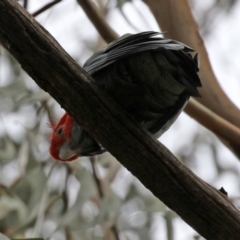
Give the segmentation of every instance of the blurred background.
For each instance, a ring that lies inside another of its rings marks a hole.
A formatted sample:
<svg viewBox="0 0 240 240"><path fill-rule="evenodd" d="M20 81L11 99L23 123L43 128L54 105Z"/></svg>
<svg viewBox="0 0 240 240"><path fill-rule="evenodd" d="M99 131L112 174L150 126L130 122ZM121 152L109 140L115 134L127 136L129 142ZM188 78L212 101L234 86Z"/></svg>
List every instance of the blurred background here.
<svg viewBox="0 0 240 240"><path fill-rule="evenodd" d="M0 45L0 232L11 238L42 237L47 240L94 240L98 239L123 240L172 240L201 239L201 237L178 216L155 197L133 176L108 153L92 158L82 158L67 164L55 162L48 153L49 144L48 137L52 131L46 123L56 124L64 112L53 98L38 87L32 79L22 70L20 65ZM233 203L238 207L240 203L240 166L237 158L210 132L183 113L170 130L159 140L165 145L198 176L216 188L224 187ZM233 102L240 107L240 70L239 64L240 46L240 2L235 0L214 0L204 1L190 0L190 5L209 55L212 66L221 86ZM35 17L50 32L65 50L81 65L97 50L106 45L75 0L63 0ZM151 30L158 31L167 31L167 29L160 29L148 7L140 0L94 0L107 21L119 35ZM23 5L27 3L27 10L32 14L50 2L45 0L18 1Z"/></svg>

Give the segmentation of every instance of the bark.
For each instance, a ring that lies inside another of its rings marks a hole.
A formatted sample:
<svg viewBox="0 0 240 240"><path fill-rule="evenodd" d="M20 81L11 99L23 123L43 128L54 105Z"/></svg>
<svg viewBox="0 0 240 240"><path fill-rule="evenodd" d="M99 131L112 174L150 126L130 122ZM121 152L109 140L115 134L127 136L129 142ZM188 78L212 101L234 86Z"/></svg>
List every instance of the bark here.
<svg viewBox="0 0 240 240"><path fill-rule="evenodd" d="M187 168L167 149L160 143L154 140L141 128L111 99L91 82L91 79L82 69L59 45L47 31L41 26L14 0L0 0L0 41L7 50L18 60L22 67L36 82L40 87L51 94L59 103L65 109L105 147L157 197L164 202L167 206L175 211L191 226L207 239L240 239L240 213L229 201L223 193L215 189L200 179Z"/></svg>

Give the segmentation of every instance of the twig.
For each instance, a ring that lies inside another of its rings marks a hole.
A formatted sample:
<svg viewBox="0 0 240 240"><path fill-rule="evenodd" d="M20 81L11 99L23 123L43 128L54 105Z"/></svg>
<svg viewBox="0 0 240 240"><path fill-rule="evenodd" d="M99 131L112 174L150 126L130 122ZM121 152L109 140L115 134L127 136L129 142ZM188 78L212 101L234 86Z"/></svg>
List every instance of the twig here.
<svg viewBox="0 0 240 240"><path fill-rule="evenodd" d="M205 126L217 135L230 142L239 146L240 140L240 129L226 120L221 117L199 103L195 100L191 99L185 109L185 111L189 116L193 118L202 125Z"/></svg>
<svg viewBox="0 0 240 240"><path fill-rule="evenodd" d="M167 234L167 240L173 240L174 238L174 234L173 221L172 212L171 210L167 210L165 213L164 217L166 226Z"/></svg>
<svg viewBox="0 0 240 240"><path fill-rule="evenodd" d="M33 229L32 237L36 237L36 236L40 235L40 233L44 219L46 208L47 202L49 195L48 186L46 183L43 191L42 196L39 202L38 211L36 219L34 228ZM47 176L47 179L48 181L52 173L54 168L57 164L57 162L51 166L51 167L49 172Z"/></svg>
<svg viewBox="0 0 240 240"><path fill-rule="evenodd" d="M115 225L111 227L111 229L113 233L113 235L114 235L116 240L120 240L116 226Z"/></svg>
<svg viewBox="0 0 240 240"><path fill-rule="evenodd" d="M95 161L96 157L94 156L89 158L91 159L90 160L93 172L94 179L97 187L98 193L100 198L103 198L104 195L103 192L101 185L100 179L98 177L96 172Z"/></svg>
<svg viewBox="0 0 240 240"><path fill-rule="evenodd" d="M28 5L28 0L24 0L23 6L26 10Z"/></svg>
<svg viewBox="0 0 240 240"><path fill-rule="evenodd" d="M132 23L128 17L124 12L122 6L119 10L121 13L123 17L127 23L128 24L137 32L139 32L139 29Z"/></svg>
<svg viewBox="0 0 240 240"><path fill-rule="evenodd" d="M45 5L41 8L32 14L33 17L35 17L45 11L58 3L62 1L63 0L56 0L54 1L53 1Z"/></svg>
<svg viewBox="0 0 240 240"><path fill-rule="evenodd" d="M102 37L107 43L111 42L115 40L119 37L117 33L112 29L101 15L97 9L91 1L87 0L77 0L77 1L81 6L88 17L95 27Z"/></svg>
<svg viewBox="0 0 240 240"><path fill-rule="evenodd" d="M104 179L104 181L111 183L114 179L117 173L121 167L122 166L119 162L115 160L115 161L112 162L110 167L109 168L108 172Z"/></svg>
<svg viewBox="0 0 240 240"><path fill-rule="evenodd" d="M93 172L94 179L96 183L97 188L99 195L99 196L102 200L104 196L103 190L101 184L101 182L97 175L95 163L96 157L94 156L95 157L90 157L90 160ZM119 238L117 229L115 225L111 227L112 232L116 240L117 240L121 239Z"/></svg>

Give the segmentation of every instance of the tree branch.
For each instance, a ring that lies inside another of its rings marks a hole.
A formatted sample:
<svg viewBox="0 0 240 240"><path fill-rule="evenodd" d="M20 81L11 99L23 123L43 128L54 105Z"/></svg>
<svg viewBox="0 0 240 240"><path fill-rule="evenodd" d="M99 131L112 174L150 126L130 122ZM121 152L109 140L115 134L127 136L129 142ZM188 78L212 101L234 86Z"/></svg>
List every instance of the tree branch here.
<svg viewBox="0 0 240 240"><path fill-rule="evenodd" d="M239 147L240 139L240 129L231 123L224 119L193 99L191 99L187 105L185 109L185 111L189 116L193 118L202 125L204 126L208 126L211 131L221 138L224 139L230 143L233 148L234 146L234 151L239 157L240 155L240 151Z"/></svg>
<svg viewBox="0 0 240 240"><path fill-rule="evenodd" d="M28 0L24 0L23 6L26 10L28 5Z"/></svg>
<svg viewBox="0 0 240 240"><path fill-rule="evenodd" d="M109 26L99 12L93 2L86 0L77 0L77 1L83 9L86 14L95 27L99 33L101 33L102 38L107 42L111 42L119 37L117 33Z"/></svg>
<svg viewBox="0 0 240 240"><path fill-rule="evenodd" d="M39 86L50 93L60 104L79 124L85 128L105 147L157 197L163 201L167 206L177 212L184 220L204 237L208 239L240 239L240 213L227 199L224 195L197 177L177 159L160 143L154 140L141 128L104 92L98 89L96 85L91 83L91 78L60 46L46 30L41 26L14 0L0 0L0 41L5 47L19 62L24 70L36 81Z"/></svg>
<svg viewBox="0 0 240 240"><path fill-rule="evenodd" d="M32 14L33 17L35 17L39 15L40 14L53 6L62 1L63 0L55 0L45 5L41 8Z"/></svg>
<svg viewBox="0 0 240 240"><path fill-rule="evenodd" d="M90 157L90 160L93 172L93 176L97 187L98 193L100 199L103 200L104 196L106 195L106 191L104 194L103 186L102 188L103 183L99 178L96 169L96 156L92 156L94 157ZM114 239L115 240L120 240L119 237L119 233L118 233L116 225L112 225L110 229L112 234L110 236L112 235ZM109 237L109 236L108 233L106 237L108 237L107 239L110 240ZM99 203L98 205L100 205Z"/></svg>
<svg viewBox="0 0 240 240"><path fill-rule="evenodd" d="M97 159L95 159L96 157L95 156L91 156L90 159L91 164L93 173L93 175L96 185L98 192L99 197L102 199L104 196L103 189L102 191L101 183L100 179L99 179L96 171L95 160Z"/></svg>
<svg viewBox="0 0 240 240"><path fill-rule="evenodd" d="M199 101L220 116L240 128L240 112L238 108L234 105L221 88L214 74L202 39L198 31L198 27L195 21L188 3L188 0L177 1L175 0L144 0L149 7L156 19L163 32L164 31L167 31L166 36L182 42L190 46L198 52L201 61L200 76L203 86L203 87L200 91L202 98L197 100Z"/></svg>

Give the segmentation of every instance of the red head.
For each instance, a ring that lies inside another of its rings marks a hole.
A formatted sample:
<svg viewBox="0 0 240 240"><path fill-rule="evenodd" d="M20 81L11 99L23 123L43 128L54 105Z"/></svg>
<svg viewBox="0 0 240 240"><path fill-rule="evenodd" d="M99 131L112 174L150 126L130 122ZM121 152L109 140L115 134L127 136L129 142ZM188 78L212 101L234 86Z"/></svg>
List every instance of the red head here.
<svg viewBox="0 0 240 240"><path fill-rule="evenodd" d="M65 162L72 161L78 158L78 156L76 156L75 152L70 150L69 145L69 143L71 139L72 135L72 132L74 121L75 120L66 113L64 115L56 126L50 126L53 128L53 132L50 136L50 142L51 140L50 149L50 153L54 159Z"/></svg>

